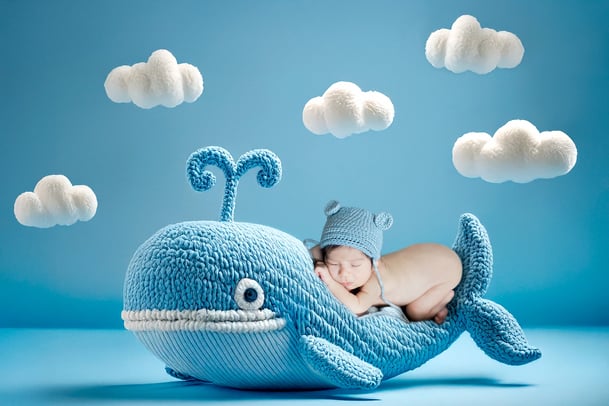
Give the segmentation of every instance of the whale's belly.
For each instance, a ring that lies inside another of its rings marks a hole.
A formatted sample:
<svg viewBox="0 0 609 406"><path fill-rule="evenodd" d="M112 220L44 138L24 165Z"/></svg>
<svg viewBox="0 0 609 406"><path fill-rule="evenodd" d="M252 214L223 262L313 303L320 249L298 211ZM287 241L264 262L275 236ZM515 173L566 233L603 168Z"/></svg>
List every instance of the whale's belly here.
<svg viewBox="0 0 609 406"><path fill-rule="evenodd" d="M223 386L254 389L262 389L273 388L314 389L334 387L328 381L307 366L298 350L299 335L289 327L273 331L251 332L223 332L202 330L196 331L139 331L133 332L143 344L169 367L178 372Z"/></svg>

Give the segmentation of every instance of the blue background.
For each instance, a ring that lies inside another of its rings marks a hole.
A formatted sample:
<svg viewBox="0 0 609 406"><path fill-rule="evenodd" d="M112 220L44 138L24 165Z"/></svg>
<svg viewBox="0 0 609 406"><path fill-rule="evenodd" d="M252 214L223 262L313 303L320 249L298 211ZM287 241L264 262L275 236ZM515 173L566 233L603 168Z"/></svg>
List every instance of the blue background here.
<svg viewBox="0 0 609 406"><path fill-rule="evenodd" d="M185 161L193 150L210 145L222 145L236 157L253 148L270 148L283 160L283 180L270 191L259 187L252 172L241 180L235 215L235 220L267 224L302 238L317 237L324 222L323 207L329 199L394 214L395 224L385 235L385 252L426 240L452 245L460 213L474 212L487 228L494 247L495 276L487 296L508 308L525 325L609 325L607 286L609 282L609 97L609 1L486 1L107 1L103 2L0 0L0 174L0 327L121 327L123 277L133 251L155 231L170 223L200 219L218 220L223 190L221 174L216 188L204 193L193 192L185 178ZM578 146L578 162L567 176L523 184L492 184L458 175L451 162L453 141L470 130L492 133L511 119L526 119L542 130L564 130ZM198 66L206 88L198 101L171 109L159 107L148 110L109 101L102 84L113 67L145 61L154 50L169 49L179 61ZM448 27L463 13L475 16L483 27L514 32L526 47L522 63L516 69L498 69L484 76L432 68L424 56L425 41L432 31ZM303 105L338 80L354 81L364 90L377 90L392 98L396 111L395 121L386 131L362 133L343 140L308 133L301 119ZM74 184L86 184L94 190L99 202L97 214L90 222L44 229L23 227L14 218L13 205L18 194L31 190L44 175L64 173Z"/></svg>

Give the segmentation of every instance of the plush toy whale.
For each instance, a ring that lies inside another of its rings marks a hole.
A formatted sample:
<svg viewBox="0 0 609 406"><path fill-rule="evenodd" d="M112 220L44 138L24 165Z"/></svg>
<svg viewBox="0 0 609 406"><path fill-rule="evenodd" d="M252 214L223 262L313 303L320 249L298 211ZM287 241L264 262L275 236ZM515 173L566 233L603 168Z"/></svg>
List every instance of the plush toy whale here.
<svg viewBox="0 0 609 406"><path fill-rule="evenodd" d="M310 254L301 241L286 233L264 225L233 221L236 191L240 177L251 168L258 167L257 182L264 187L272 187L281 178L281 162L270 150L253 150L240 157L236 163L227 151L218 147L207 147L194 152L188 160L187 175L193 188L200 191L210 189L215 183L215 175L204 169L209 165L219 166L227 179L220 221L195 221L169 225L154 234L136 250L128 267L124 289L123 324L155 355L167 365L166 370L175 377L205 381L224 386L248 389L270 389L375 388L385 380L418 367L446 349L466 330L482 350L493 359L511 365L525 364L540 357L540 351L530 345L516 319L498 304L482 298L491 279L492 251L486 231L475 216L466 213L460 217L454 248L463 261L463 278L450 304L447 320L441 326L432 321L406 322L381 311L371 316L357 317L335 298L314 273Z"/></svg>

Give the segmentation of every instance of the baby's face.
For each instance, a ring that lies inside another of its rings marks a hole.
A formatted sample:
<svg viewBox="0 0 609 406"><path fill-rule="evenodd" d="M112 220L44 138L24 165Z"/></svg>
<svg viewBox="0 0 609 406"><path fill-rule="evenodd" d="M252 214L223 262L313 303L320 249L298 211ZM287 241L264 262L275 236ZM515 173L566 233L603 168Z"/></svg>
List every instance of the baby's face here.
<svg viewBox="0 0 609 406"><path fill-rule="evenodd" d="M345 246L340 246L329 251L326 255L325 262L329 272L333 279L343 285L346 289L351 291L364 285L370 278L372 271L372 264L370 258L361 251L351 247Z"/></svg>

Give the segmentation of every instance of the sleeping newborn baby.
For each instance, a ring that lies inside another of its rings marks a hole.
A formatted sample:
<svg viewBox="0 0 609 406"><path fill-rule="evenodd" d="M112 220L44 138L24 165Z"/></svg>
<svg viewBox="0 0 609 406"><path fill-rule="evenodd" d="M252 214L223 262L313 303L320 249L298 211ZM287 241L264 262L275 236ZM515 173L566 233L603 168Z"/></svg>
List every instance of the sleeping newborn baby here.
<svg viewBox="0 0 609 406"><path fill-rule="evenodd" d="M351 207L342 207L337 201L330 201L326 207L325 213L327 218L319 244L311 249L315 264L315 272L337 298L355 314L362 315L375 307L388 306L401 309L409 320L415 321L432 319L439 324L443 323L448 313L447 305L454 296L454 289L460 281L462 270L461 260L455 252L448 247L434 243L425 243L415 244L382 256L381 251L384 231L391 227L393 220L391 215L387 213L374 214L364 209Z"/></svg>

